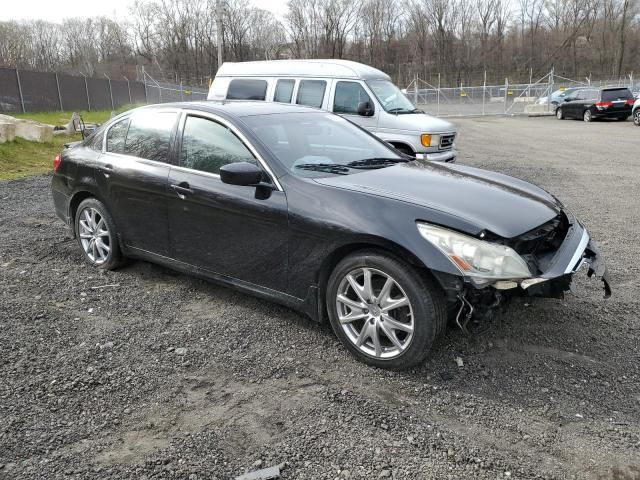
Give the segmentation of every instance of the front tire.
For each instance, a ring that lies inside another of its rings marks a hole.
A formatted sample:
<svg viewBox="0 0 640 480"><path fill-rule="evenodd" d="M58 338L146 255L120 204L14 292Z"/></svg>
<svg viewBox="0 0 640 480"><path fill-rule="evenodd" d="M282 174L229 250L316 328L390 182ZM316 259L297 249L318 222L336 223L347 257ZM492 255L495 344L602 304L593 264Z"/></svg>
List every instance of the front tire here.
<svg viewBox="0 0 640 480"><path fill-rule="evenodd" d="M77 209L75 217L75 234L85 258L92 266L108 270L117 268L123 264L123 257L119 246L115 224L107 209L102 202L94 198L88 198L81 202Z"/></svg>
<svg viewBox="0 0 640 480"><path fill-rule="evenodd" d="M422 275L412 266L383 252L366 251L352 254L344 259L336 266L329 279L326 292L326 305L333 331L347 349L360 361L376 367L395 370L407 369L424 361L436 336L446 328L446 305L444 293L431 279Z"/></svg>
<svg viewBox="0 0 640 480"><path fill-rule="evenodd" d="M594 119L590 110L585 110L585 111L583 114L583 118L584 122L588 123L592 121Z"/></svg>
<svg viewBox="0 0 640 480"><path fill-rule="evenodd" d="M637 108L633 115L633 121L636 126L640 126L640 108Z"/></svg>
<svg viewBox="0 0 640 480"><path fill-rule="evenodd" d="M558 120L562 120L564 119L564 115L561 107L558 107L556 110L556 116Z"/></svg>

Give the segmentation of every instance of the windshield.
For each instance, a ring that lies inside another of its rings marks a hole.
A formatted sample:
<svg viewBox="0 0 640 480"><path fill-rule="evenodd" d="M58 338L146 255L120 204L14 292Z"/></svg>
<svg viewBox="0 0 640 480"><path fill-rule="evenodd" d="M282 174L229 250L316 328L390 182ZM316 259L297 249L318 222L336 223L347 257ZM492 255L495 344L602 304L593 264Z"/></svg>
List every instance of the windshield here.
<svg viewBox="0 0 640 480"><path fill-rule="evenodd" d="M283 114L256 115L243 118L244 121L288 171L297 176L312 177L353 174L365 169L381 168L408 160L383 142L382 142L345 119L336 115L316 112Z"/></svg>
<svg viewBox="0 0 640 480"><path fill-rule="evenodd" d="M417 111L415 107L400 90L399 88L389 81L383 80L371 80L366 82L386 112L399 114L408 113L413 113Z"/></svg>

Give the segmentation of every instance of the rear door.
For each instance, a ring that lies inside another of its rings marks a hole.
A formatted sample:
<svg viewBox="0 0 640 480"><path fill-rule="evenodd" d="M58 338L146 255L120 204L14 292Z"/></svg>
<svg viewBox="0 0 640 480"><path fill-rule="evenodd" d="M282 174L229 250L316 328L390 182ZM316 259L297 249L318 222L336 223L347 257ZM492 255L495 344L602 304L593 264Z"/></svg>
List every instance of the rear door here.
<svg viewBox="0 0 640 480"><path fill-rule="evenodd" d="M625 87L626 88L614 88L602 90L601 97L601 102L608 106L608 111L613 114L618 114L622 116L630 114L634 101L633 95L629 89Z"/></svg>
<svg viewBox="0 0 640 480"><path fill-rule="evenodd" d="M227 121L216 116L197 112L183 114L181 122L178 155L180 165L171 169L169 180L170 198L168 207L171 257L214 274L222 275L283 292L286 287L288 236L288 218L286 196L278 186L275 190L245 186L230 185L222 182L219 175L220 167L233 162L248 162L265 165L258 161L255 151L241 138L238 130ZM272 178L265 172L265 180Z"/></svg>
<svg viewBox="0 0 640 480"><path fill-rule="evenodd" d="M102 195L115 221L123 242L127 247L166 256L168 252L167 182L172 159L172 145L179 113L175 110L154 110L139 111L111 126L107 131L96 174L96 180Z"/></svg>

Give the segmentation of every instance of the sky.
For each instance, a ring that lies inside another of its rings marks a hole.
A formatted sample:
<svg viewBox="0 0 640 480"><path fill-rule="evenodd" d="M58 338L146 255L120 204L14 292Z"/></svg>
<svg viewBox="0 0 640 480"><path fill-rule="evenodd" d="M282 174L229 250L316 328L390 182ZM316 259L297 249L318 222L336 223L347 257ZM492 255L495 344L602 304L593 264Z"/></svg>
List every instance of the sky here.
<svg viewBox="0 0 640 480"><path fill-rule="evenodd" d="M101 1L71 0L2 0L0 10L0 21L13 20L25 20L40 19L59 23L65 18L72 17L115 16L121 18L126 17L129 6L133 4L134 0L105 0ZM251 0L254 5L260 8L271 11L280 19L284 18L287 0Z"/></svg>

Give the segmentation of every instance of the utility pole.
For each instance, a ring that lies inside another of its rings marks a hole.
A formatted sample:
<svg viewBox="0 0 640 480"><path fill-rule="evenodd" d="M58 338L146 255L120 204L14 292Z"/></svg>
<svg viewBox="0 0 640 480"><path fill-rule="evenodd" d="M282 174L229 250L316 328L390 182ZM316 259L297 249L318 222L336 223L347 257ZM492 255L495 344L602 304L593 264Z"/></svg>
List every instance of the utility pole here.
<svg viewBox="0 0 640 480"><path fill-rule="evenodd" d="M222 32L223 24L222 20L223 10L223 0L216 0L216 19L217 41L218 65L218 69L220 68L223 62L223 30Z"/></svg>

